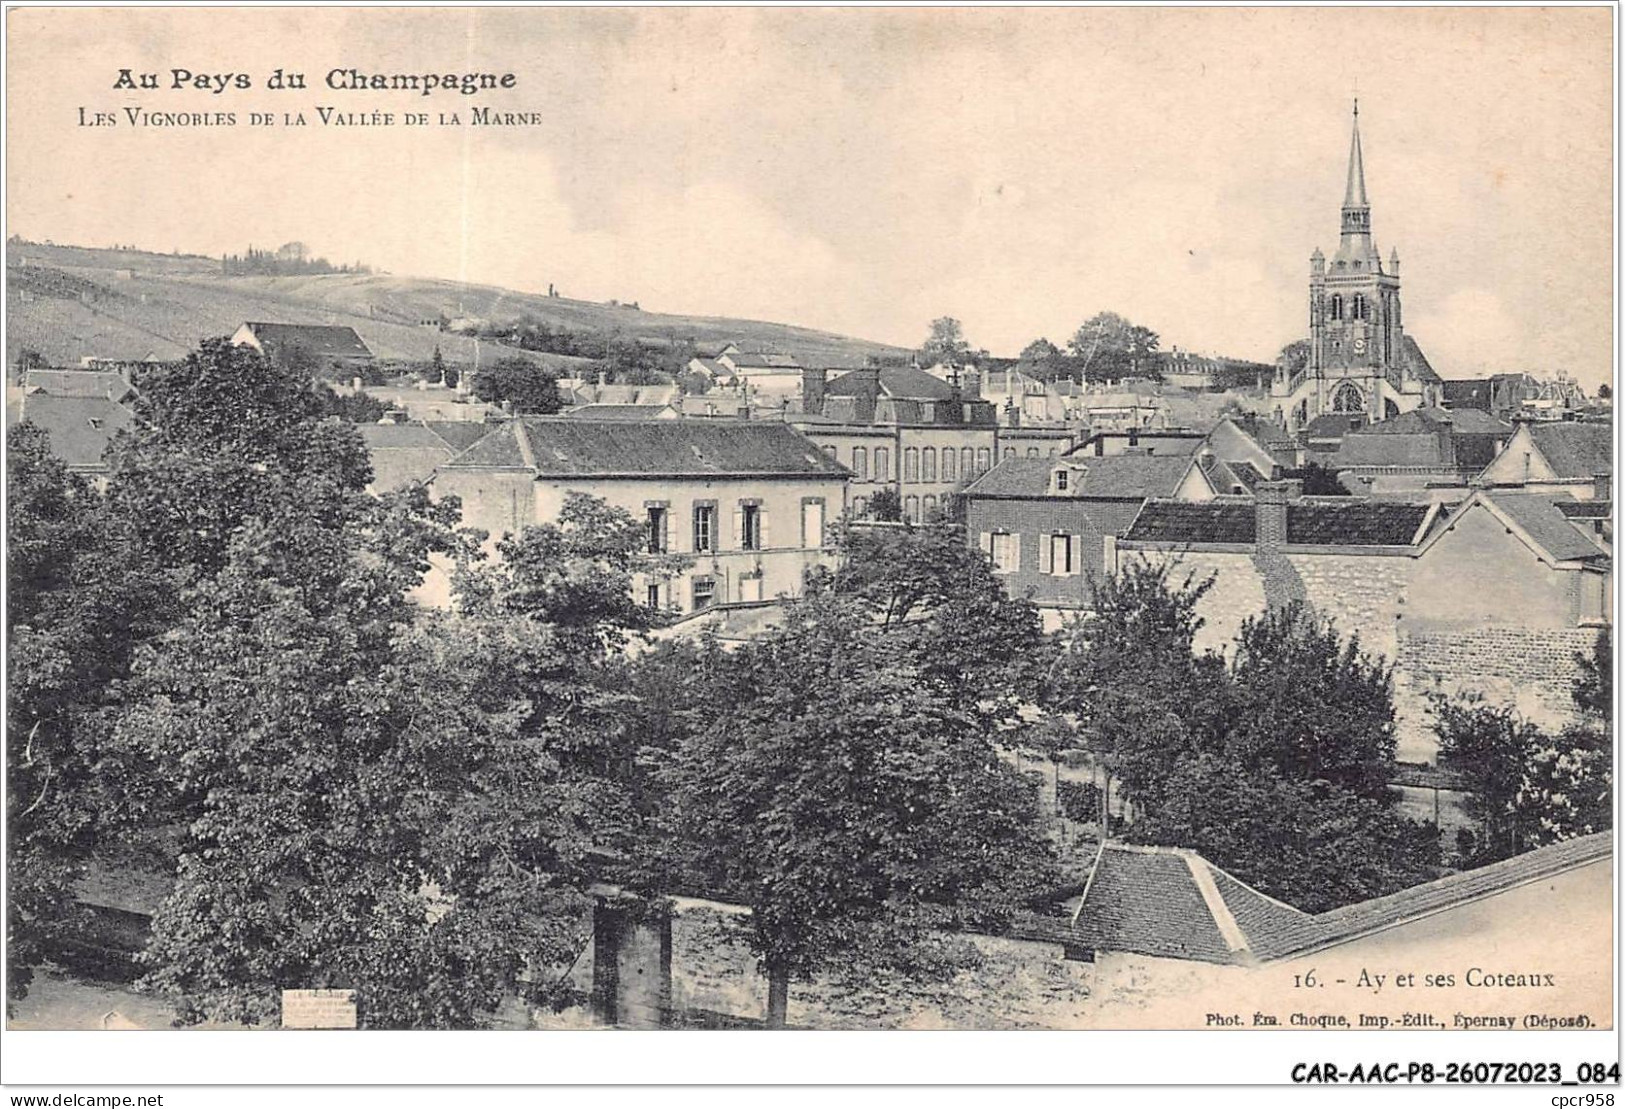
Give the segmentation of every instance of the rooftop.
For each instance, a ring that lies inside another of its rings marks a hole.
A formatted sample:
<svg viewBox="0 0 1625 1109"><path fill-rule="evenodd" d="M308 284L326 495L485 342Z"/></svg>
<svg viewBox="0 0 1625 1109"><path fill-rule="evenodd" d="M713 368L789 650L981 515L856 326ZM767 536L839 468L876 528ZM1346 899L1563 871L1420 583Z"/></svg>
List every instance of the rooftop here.
<svg viewBox="0 0 1625 1109"><path fill-rule="evenodd" d="M1077 944L1088 948L1225 964L1268 962L1333 947L1612 857L1612 833L1603 832L1554 844L1481 868L1455 873L1390 895L1311 915L1260 893L1192 851L1103 844L1073 924Z"/></svg>
<svg viewBox="0 0 1625 1109"><path fill-rule="evenodd" d="M762 421L661 419L604 421L563 417L528 416L500 423L481 440L444 465L443 469L521 469L543 476L585 476L680 477L731 475L793 475L843 478L849 473L786 423Z"/></svg>
<svg viewBox="0 0 1625 1109"><path fill-rule="evenodd" d="M1287 544L1350 546L1414 546L1423 525L1435 507L1427 504L1412 504L1337 497L1306 497L1287 504ZM1123 539L1158 544L1253 544L1256 539L1257 506L1253 503L1226 500L1192 503L1163 500L1148 500Z"/></svg>
<svg viewBox="0 0 1625 1109"><path fill-rule="evenodd" d="M299 347L318 357L372 358L373 354L352 327L248 321L245 325L263 346Z"/></svg>
<svg viewBox="0 0 1625 1109"><path fill-rule="evenodd" d="M1531 438L1560 479L1590 481L1599 473L1612 474L1613 429L1611 423L1552 421L1527 423Z"/></svg>
<svg viewBox="0 0 1625 1109"><path fill-rule="evenodd" d="M35 393L25 396L19 412L16 406L7 405L8 423L25 420L44 431L49 439L51 451L75 470L102 470L106 468L103 456L110 441L117 432L132 423L134 418L131 410L103 396L57 396L47 393Z"/></svg>

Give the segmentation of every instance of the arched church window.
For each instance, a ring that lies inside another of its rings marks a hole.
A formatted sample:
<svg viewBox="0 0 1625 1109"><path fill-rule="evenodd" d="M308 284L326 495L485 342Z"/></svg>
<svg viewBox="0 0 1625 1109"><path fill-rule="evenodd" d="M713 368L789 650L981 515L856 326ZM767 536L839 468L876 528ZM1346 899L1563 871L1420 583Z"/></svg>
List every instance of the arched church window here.
<svg viewBox="0 0 1625 1109"><path fill-rule="evenodd" d="M1352 304L1350 318L1356 320L1362 320L1366 318L1366 300L1362 294L1355 294L1352 300Z"/></svg>
<svg viewBox="0 0 1625 1109"><path fill-rule="evenodd" d="M1332 408L1334 412L1343 413L1360 413L1365 411L1364 397L1358 387L1351 382L1345 382L1334 392Z"/></svg>
<svg viewBox="0 0 1625 1109"><path fill-rule="evenodd" d="M1330 318L1335 321L1343 319L1343 304L1341 295L1334 294L1331 298L1330 307Z"/></svg>

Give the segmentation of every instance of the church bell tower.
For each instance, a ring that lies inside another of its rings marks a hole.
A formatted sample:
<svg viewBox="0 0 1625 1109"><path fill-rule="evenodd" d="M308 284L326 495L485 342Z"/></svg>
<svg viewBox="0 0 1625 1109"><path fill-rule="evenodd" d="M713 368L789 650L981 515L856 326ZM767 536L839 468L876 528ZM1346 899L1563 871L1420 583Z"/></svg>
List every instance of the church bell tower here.
<svg viewBox="0 0 1625 1109"><path fill-rule="evenodd" d="M1395 378L1403 361L1398 251L1392 253L1386 268L1372 236L1370 203L1367 196L1356 99L1338 249L1329 261L1318 248L1311 257L1309 352L1306 370L1316 383L1313 410L1321 412L1364 413L1368 421L1383 419L1381 381Z"/></svg>

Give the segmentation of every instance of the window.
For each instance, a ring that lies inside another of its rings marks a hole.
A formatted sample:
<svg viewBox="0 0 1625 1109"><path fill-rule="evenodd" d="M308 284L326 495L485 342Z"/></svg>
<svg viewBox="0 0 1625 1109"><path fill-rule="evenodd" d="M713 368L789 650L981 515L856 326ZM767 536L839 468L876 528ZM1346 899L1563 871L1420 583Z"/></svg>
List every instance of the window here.
<svg viewBox="0 0 1625 1109"><path fill-rule="evenodd" d="M905 498L904 505L904 517L908 523L920 523L920 504L919 497L915 495L910 495Z"/></svg>
<svg viewBox="0 0 1625 1109"><path fill-rule="evenodd" d="M759 504L746 502L740 505L740 548L746 550L762 550L761 519L761 508Z"/></svg>
<svg viewBox="0 0 1625 1109"><path fill-rule="evenodd" d="M714 579L708 576L696 577L692 580L692 586L693 610L697 611L708 607L714 603L716 598L716 584Z"/></svg>
<svg viewBox="0 0 1625 1109"><path fill-rule="evenodd" d="M1016 457L1016 449L1013 447L1006 447L1003 456L1006 459L1011 459Z"/></svg>
<svg viewBox="0 0 1625 1109"><path fill-rule="evenodd" d="M922 517L922 521L929 522L934 519L937 510L938 500L935 495L928 494L923 497L921 507Z"/></svg>
<svg viewBox="0 0 1625 1109"><path fill-rule="evenodd" d="M934 447L924 447L922 453L921 481L926 482L935 482L937 478L937 453Z"/></svg>
<svg viewBox="0 0 1625 1109"><path fill-rule="evenodd" d="M903 472L902 481L906 483L914 483L919 481L919 452L917 448L910 447L904 450L903 459Z"/></svg>
<svg viewBox="0 0 1625 1109"><path fill-rule="evenodd" d="M821 448L826 457L833 461L836 459L836 454L837 448L833 445L826 445Z"/></svg>
<svg viewBox="0 0 1625 1109"><path fill-rule="evenodd" d="M648 551L655 554L664 553L669 550L668 521L667 507L663 506L649 506L647 510L647 533Z"/></svg>
<svg viewBox="0 0 1625 1109"><path fill-rule="evenodd" d="M802 501L802 542L804 547L815 548L824 546L824 500L810 498Z"/></svg>
<svg viewBox="0 0 1625 1109"><path fill-rule="evenodd" d="M951 448L945 448L942 453L942 468L941 477L944 482L953 482L957 480L957 464L958 454Z"/></svg>
<svg viewBox="0 0 1625 1109"><path fill-rule="evenodd" d="M887 482L891 480L889 448L878 446L874 449L874 477L876 481Z"/></svg>
<svg viewBox="0 0 1625 1109"><path fill-rule="evenodd" d="M1027 457L1034 458L1040 457L1040 452L1038 446L1030 446L1027 450Z"/></svg>
<svg viewBox="0 0 1625 1109"><path fill-rule="evenodd" d="M1343 319L1343 304L1341 295L1333 295L1330 299L1330 320L1337 321ZM1339 268L1341 268L1342 263L1339 263Z"/></svg>
<svg viewBox="0 0 1625 1109"><path fill-rule="evenodd" d="M984 473L991 468L991 452L990 448L976 448L976 470L980 473Z"/></svg>
<svg viewBox="0 0 1625 1109"><path fill-rule="evenodd" d="M716 548L716 509L714 503L695 504L693 518L693 551L698 552L714 552Z"/></svg>
<svg viewBox="0 0 1625 1109"><path fill-rule="evenodd" d="M961 474L967 480L975 474L975 451L970 447L963 447L960 452Z"/></svg>
<svg viewBox="0 0 1625 1109"><path fill-rule="evenodd" d="M1067 491L1069 487L1069 472L1064 469L1056 470L1055 477L1055 486L1057 491Z"/></svg>
<svg viewBox="0 0 1625 1109"><path fill-rule="evenodd" d="M859 446L852 449L852 468L855 478L859 480L866 480L868 476L868 453L867 448Z"/></svg>
<svg viewBox="0 0 1625 1109"><path fill-rule="evenodd" d="M1041 569L1055 576L1073 576L1077 571L1076 561L1077 545L1076 537L1066 534L1055 534L1047 537L1048 548L1044 553L1045 564Z"/></svg>
<svg viewBox="0 0 1625 1109"><path fill-rule="evenodd" d="M646 591L646 606L652 609L658 609L662 607L661 596L661 585L657 582L647 584Z"/></svg>
<svg viewBox="0 0 1625 1109"><path fill-rule="evenodd" d="M1019 570L1020 554L1019 535L1007 533L995 533L990 536L988 547L995 573L1013 573Z"/></svg>

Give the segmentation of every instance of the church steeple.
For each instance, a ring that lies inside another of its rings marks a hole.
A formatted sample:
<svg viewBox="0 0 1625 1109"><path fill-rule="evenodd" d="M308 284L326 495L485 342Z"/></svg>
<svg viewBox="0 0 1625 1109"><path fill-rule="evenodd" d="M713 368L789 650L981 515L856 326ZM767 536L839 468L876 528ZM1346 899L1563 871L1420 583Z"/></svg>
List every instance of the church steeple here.
<svg viewBox="0 0 1625 1109"><path fill-rule="evenodd" d="M1346 189L1342 209L1342 236L1369 234L1370 228L1369 202L1366 191L1361 143L1358 122L1358 99L1354 100L1353 121Z"/></svg>

